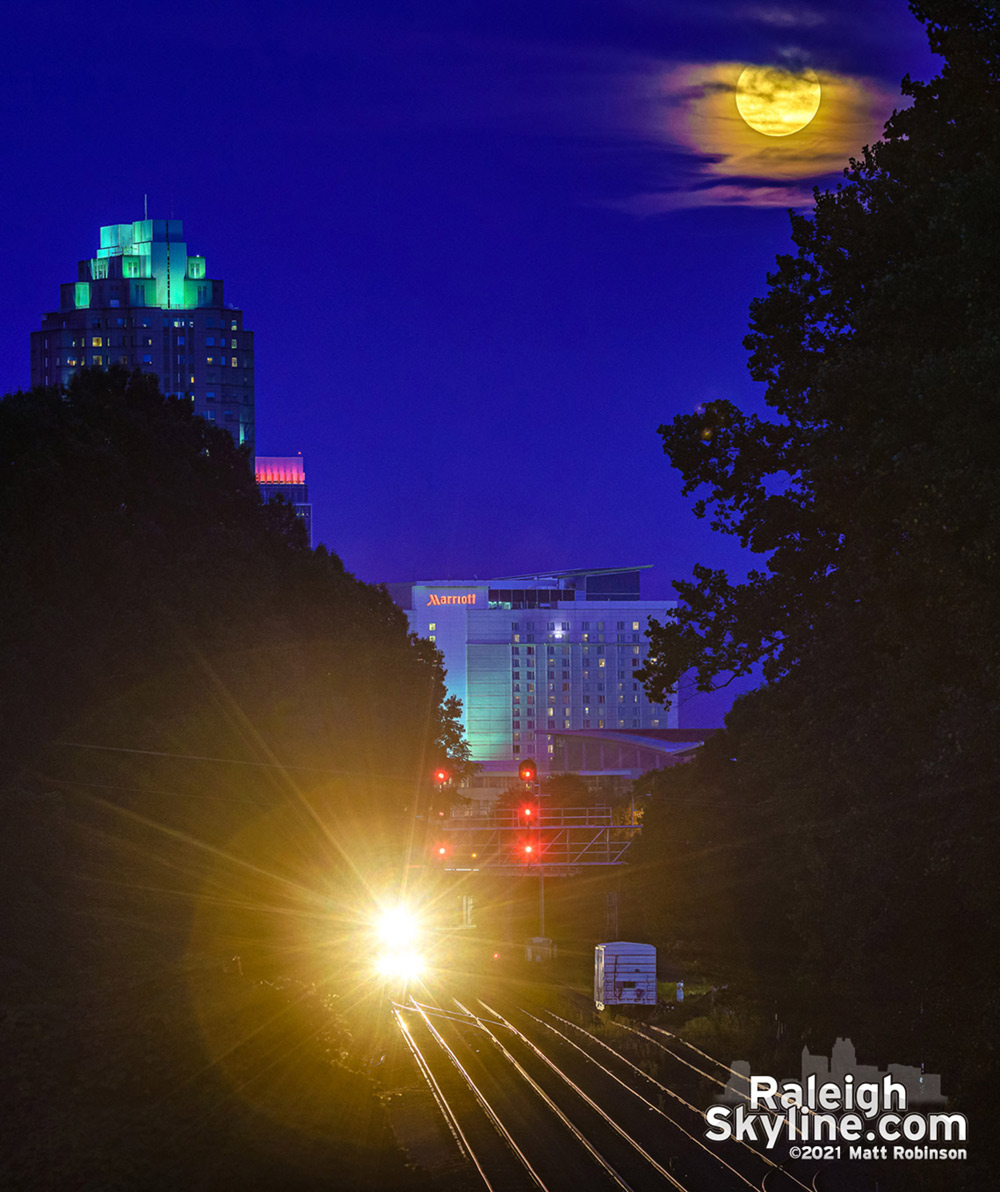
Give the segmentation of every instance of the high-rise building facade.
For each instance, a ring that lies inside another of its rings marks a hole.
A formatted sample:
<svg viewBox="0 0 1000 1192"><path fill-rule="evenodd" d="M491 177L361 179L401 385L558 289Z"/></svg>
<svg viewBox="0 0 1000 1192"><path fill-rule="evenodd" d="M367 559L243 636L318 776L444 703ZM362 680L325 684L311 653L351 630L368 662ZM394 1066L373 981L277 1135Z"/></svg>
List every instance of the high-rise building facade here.
<svg viewBox="0 0 1000 1192"><path fill-rule="evenodd" d="M298 518L304 526L310 547L312 546L312 507L309 501L303 459L301 455L292 457L255 457L255 475L258 486L266 501L275 495L280 495L292 505Z"/></svg>
<svg viewBox="0 0 1000 1192"><path fill-rule="evenodd" d="M677 710L652 703L636 675L648 658L650 617L662 621L677 602L669 600L646 601L640 598L640 568L558 571L486 580L418 582L386 585L394 600L406 611L411 631L434 642L443 655L448 693L462 699L466 733L473 760L482 763L485 787L492 773L500 781L516 774L519 760L535 759L542 772L567 769L567 741L604 741L602 771L650 769L649 750L667 755L679 748ZM623 746L641 739L647 751L640 764L617 765Z"/></svg>
<svg viewBox="0 0 1000 1192"><path fill-rule="evenodd" d="M79 262L77 280L61 284L59 309L43 316L42 329L31 334L31 385L64 385L79 367L119 365L157 374L163 393L191 399L195 413L226 428L238 443L254 444L254 334L244 328L243 311L224 302L222 280L208 278L205 257L188 253L181 220L144 220L102 227L96 256Z"/></svg>

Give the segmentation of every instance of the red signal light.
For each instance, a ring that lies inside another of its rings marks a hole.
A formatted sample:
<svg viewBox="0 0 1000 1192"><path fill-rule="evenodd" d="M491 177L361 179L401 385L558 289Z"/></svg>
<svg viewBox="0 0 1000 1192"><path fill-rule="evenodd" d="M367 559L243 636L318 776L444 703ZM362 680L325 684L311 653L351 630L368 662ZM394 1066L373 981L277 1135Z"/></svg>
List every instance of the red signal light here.
<svg viewBox="0 0 1000 1192"><path fill-rule="evenodd" d="M530 806L526 806L522 809L522 813L525 818L529 818L533 815L533 810Z"/></svg>
<svg viewBox="0 0 1000 1192"><path fill-rule="evenodd" d="M520 763L518 773L520 780L526 782L531 782L535 781L537 773L537 767L533 761L525 761Z"/></svg>

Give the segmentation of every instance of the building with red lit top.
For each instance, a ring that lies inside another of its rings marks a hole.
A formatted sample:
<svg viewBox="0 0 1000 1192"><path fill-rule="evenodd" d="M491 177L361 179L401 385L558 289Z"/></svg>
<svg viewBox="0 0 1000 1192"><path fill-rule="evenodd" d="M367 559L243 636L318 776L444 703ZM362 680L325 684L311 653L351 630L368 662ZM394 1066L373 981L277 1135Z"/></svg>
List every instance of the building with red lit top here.
<svg viewBox="0 0 1000 1192"><path fill-rule="evenodd" d="M266 501L277 495L289 502L294 508L296 515L304 525L310 547L312 546L312 507L309 501L303 458L299 455L291 457L255 457L255 475L258 486Z"/></svg>

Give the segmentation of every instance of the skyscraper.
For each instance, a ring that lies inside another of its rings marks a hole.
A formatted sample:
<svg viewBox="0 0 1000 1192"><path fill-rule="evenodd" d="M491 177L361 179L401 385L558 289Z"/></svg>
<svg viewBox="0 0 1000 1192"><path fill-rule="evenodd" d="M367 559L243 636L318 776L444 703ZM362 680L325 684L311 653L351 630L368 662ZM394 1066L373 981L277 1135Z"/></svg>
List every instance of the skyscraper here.
<svg viewBox="0 0 1000 1192"><path fill-rule="evenodd" d="M31 385L65 385L76 370L87 365L107 366L114 363L157 374L163 393L192 399L194 412L225 427L238 443L254 446L254 364L253 333L244 329L242 311L224 303L222 280L207 278L205 257L188 254L181 220L144 220L101 227L96 257L79 261L77 281L61 284L59 309L44 315L41 330L31 333Z"/></svg>

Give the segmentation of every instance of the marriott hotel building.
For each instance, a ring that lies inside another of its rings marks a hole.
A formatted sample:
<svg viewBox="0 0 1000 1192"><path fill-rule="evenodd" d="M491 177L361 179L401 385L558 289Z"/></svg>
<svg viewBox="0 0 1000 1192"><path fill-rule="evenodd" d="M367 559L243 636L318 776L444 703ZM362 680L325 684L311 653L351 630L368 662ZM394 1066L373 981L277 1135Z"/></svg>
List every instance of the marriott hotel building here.
<svg viewBox="0 0 1000 1192"><path fill-rule="evenodd" d="M541 773L566 771L629 778L680 759L668 757L698 744L678 732L676 705L669 710L650 702L636 674L648 657L647 631L650 618L662 621L676 601L640 599L640 567L617 569L558 571L485 580L420 582L386 585L395 602L405 609L412 632L433 642L443 654L448 692L462 701L464 724L473 759L483 765L482 777L473 780L474 787L503 789L522 759L535 759Z"/></svg>

